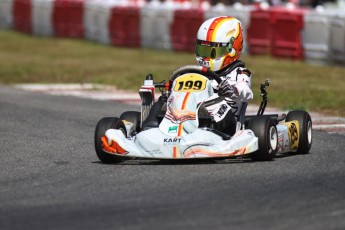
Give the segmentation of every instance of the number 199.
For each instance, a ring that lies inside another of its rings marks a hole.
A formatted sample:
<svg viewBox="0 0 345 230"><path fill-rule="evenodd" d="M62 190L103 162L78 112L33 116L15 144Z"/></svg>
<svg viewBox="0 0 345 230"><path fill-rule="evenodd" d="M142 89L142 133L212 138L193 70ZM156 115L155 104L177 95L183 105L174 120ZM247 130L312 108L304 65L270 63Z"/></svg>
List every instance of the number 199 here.
<svg viewBox="0 0 345 230"><path fill-rule="evenodd" d="M190 89L196 90L200 90L202 87L202 81L196 80L198 81L181 81L177 82L179 83L179 89L178 87L177 91L184 90L192 90Z"/></svg>

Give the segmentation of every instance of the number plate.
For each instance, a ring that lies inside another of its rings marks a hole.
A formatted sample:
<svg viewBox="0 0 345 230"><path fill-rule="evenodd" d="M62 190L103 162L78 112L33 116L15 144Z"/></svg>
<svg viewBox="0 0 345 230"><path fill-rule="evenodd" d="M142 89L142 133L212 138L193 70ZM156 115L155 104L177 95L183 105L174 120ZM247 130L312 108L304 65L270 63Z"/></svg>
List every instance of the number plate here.
<svg viewBox="0 0 345 230"><path fill-rule="evenodd" d="M197 92L202 91L206 88L207 78L199 74L193 73L187 73L189 74L185 74L177 78L175 81L176 82L173 90L177 92Z"/></svg>

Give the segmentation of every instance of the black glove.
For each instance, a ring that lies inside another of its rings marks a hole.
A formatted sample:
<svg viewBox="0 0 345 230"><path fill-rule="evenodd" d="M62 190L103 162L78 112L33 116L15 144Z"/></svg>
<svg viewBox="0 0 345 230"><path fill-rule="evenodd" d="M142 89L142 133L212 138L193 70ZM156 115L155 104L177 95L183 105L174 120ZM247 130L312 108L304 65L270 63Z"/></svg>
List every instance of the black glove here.
<svg viewBox="0 0 345 230"><path fill-rule="evenodd" d="M229 84L227 80L224 80L219 84L218 89L218 95L221 96L231 97L234 93L234 88L233 86Z"/></svg>

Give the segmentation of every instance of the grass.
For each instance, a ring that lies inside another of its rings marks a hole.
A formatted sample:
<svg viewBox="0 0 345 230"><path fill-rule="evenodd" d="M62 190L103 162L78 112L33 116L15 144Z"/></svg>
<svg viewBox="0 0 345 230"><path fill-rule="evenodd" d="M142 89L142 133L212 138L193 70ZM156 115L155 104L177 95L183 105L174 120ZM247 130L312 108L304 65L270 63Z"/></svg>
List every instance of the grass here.
<svg viewBox="0 0 345 230"><path fill-rule="evenodd" d="M30 36L10 31L0 31L0 83L6 84L29 83L97 83L115 85L119 88L136 91L148 73L152 73L156 81L167 80L174 69L187 64L196 64L194 54L180 52L176 53L162 50L138 49L115 47L106 46L83 40L48 38ZM267 56L243 56L242 59L253 73L252 86L255 96L253 103L260 104L259 84L268 78L272 82L268 89L269 95L269 106L285 109L302 109L345 117L345 99L344 95L345 83L345 68L338 66L325 66L313 65L302 62L284 59L277 59Z"/></svg>

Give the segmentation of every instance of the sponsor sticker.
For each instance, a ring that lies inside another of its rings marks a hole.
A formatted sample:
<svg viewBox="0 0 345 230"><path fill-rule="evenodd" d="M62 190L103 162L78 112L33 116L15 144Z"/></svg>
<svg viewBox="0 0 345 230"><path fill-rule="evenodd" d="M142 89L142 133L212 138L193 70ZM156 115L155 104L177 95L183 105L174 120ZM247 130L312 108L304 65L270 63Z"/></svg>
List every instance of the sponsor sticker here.
<svg viewBox="0 0 345 230"><path fill-rule="evenodd" d="M179 145L181 142L181 138L164 138L163 141L163 145L174 145L172 146Z"/></svg>
<svg viewBox="0 0 345 230"><path fill-rule="evenodd" d="M170 126L168 130L168 133L177 133L178 129L178 126Z"/></svg>

